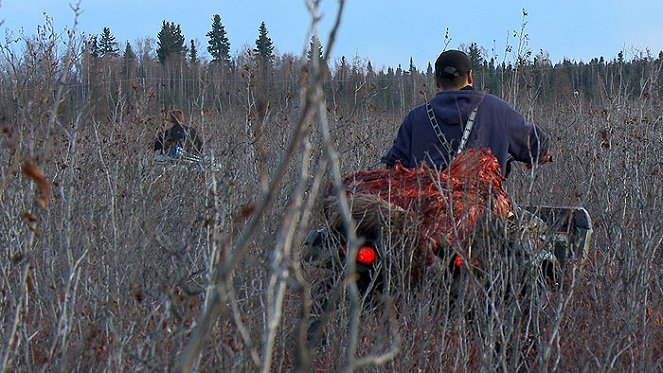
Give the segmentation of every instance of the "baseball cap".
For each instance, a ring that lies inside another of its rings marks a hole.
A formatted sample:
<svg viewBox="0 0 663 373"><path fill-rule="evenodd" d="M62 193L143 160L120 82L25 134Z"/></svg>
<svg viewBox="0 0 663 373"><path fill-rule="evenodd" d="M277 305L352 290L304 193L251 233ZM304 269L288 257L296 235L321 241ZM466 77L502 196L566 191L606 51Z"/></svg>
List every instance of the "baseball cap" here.
<svg viewBox="0 0 663 373"><path fill-rule="evenodd" d="M451 78L458 77L467 74L471 69L471 64L468 56L464 52L457 50L449 50L441 53L435 63L435 69L442 77Z"/></svg>

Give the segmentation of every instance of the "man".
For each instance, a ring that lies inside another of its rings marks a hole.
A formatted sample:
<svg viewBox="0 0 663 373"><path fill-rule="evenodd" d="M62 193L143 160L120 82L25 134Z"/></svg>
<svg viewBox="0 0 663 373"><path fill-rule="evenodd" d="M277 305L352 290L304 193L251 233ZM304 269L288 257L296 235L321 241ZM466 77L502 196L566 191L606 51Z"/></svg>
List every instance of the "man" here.
<svg viewBox="0 0 663 373"><path fill-rule="evenodd" d="M164 134L156 139L154 146L155 151L159 151L173 157L181 156L182 149L190 154L200 155L202 151L202 142L198 136L196 130L184 124L186 120L182 111L178 109L174 109L168 113L167 122L172 123L172 127L166 130Z"/></svg>
<svg viewBox="0 0 663 373"><path fill-rule="evenodd" d="M435 75L436 85L439 91L427 104L420 105L411 110L402 122L392 147L382 159L383 163L390 167L398 160L407 168L415 168L423 161L438 169L445 168L460 148L475 147L489 147L500 164L502 174L507 175L507 161L512 159L530 164L543 163L550 160L548 136L539 128L529 123L506 102L490 94L474 91L471 64L469 58L463 51L449 50L440 54L435 63Z"/></svg>

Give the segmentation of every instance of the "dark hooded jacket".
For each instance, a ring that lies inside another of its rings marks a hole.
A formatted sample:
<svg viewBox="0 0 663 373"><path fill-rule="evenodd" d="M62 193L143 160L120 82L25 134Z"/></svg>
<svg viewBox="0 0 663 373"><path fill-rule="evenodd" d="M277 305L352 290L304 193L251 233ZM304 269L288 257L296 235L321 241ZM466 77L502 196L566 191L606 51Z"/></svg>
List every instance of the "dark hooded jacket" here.
<svg viewBox="0 0 663 373"><path fill-rule="evenodd" d="M172 127L166 130L162 136L158 136L154 144L154 151L160 151L167 154L172 146L176 144L181 147L186 151L192 154L200 155L202 151L202 142L197 133L196 129L176 122Z"/></svg>
<svg viewBox="0 0 663 373"><path fill-rule="evenodd" d="M445 168L450 161L449 154L456 154L468 118L473 109L478 106L475 122L466 147L489 147L499 162L502 172L506 176L507 158L527 163L535 163L544 158L549 149L548 136L537 126L527 123L525 119L506 102L493 95L475 91L470 87L460 90L439 91L430 101L438 123L444 135L444 141L439 140L432 126L424 104L417 106L410 111L401 124L392 147L382 158L382 162L391 168L398 159L405 167L412 168L416 167L424 160L431 166L440 169Z"/></svg>

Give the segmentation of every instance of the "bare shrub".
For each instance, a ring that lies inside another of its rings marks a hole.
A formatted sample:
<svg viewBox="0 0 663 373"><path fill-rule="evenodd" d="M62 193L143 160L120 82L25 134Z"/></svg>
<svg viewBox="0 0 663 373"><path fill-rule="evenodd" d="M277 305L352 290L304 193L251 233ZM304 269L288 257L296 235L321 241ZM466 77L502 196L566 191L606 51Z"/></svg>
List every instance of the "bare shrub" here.
<svg viewBox="0 0 663 373"><path fill-rule="evenodd" d="M625 84L628 71L620 64L593 88L594 98L562 93L539 95L532 75L504 72L503 88L528 116L554 136L553 163L536 169L515 168L506 185L510 195L517 204L583 205L593 217L592 251L585 261L566 264L559 289L544 288L509 249L514 242L497 222L487 223L475 238L486 248L482 276L470 273L454 286L432 267L416 285L405 276L411 263L401 256L387 256L384 265L390 275L376 300L360 297L349 270L324 270L300 265L300 245L307 230L323 224L321 190L344 174L372 167L389 144L408 104L429 96L431 85L397 76L400 93L381 91L375 75L354 73L352 95L343 95L329 60L305 69L285 55L275 87L257 96L251 61L243 56L228 86L219 83L232 72L202 68L184 80L147 61L144 77L117 78L114 61L91 62L84 47L84 38L74 30L58 35L47 22L37 35L2 44L1 72L0 223L0 360L4 371L290 371L384 370L405 371L655 371L663 369L663 206L663 137L660 104L660 60L646 59L639 70L641 87ZM206 153L215 163L195 166L153 164L150 147L162 123L162 110L179 104L204 139ZM307 340L310 316L318 310L320 278L335 306L325 311L324 339L317 344ZM339 205L339 221L351 224L349 205ZM395 240L388 249L399 250L410 242ZM518 61L527 67L529 54ZM391 106L379 106L378 96ZM332 34L325 47L334 47Z"/></svg>

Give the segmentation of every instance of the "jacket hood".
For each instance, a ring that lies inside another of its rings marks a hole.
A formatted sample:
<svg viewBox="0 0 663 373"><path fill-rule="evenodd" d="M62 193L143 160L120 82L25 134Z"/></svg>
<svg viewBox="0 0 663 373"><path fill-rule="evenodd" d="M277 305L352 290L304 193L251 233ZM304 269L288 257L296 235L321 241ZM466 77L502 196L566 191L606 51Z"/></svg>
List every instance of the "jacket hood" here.
<svg viewBox="0 0 663 373"><path fill-rule="evenodd" d="M469 89L464 90L442 91L438 92L430 101L438 120L442 121L449 125L457 125L466 122L472 110L479 105L485 94Z"/></svg>

